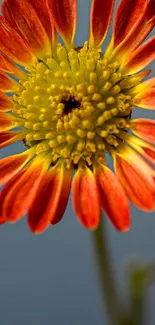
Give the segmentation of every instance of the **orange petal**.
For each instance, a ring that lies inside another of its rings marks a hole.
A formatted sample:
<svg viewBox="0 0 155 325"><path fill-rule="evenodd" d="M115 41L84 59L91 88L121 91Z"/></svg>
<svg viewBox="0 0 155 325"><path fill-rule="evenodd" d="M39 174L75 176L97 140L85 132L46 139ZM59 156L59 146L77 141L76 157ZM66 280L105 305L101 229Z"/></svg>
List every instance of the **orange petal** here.
<svg viewBox="0 0 155 325"><path fill-rule="evenodd" d="M134 32L133 34L133 38L132 40L130 39L128 43L131 42L133 42L134 48L132 45L132 49L138 47L145 39L151 32L155 25L155 5L154 0L152 1L150 0L147 7L145 14L138 27Z"/></svg>
<svg viewBox="0 0 155 325"><path fill-rule="evenodd" d="M26 2L22 0L3 0L2 7L2 12L4 17L10 24L19 34L24 40L27 45L31 48L34 54L37 54L41 52L39 51L45 50L50 51L50 46L48 38L46 33L33 7L26 0Z"/></svg>
<svg viewBox="0 0 155 325"><path fill-rule="evenodd" d="M120 183L117 178L112 172L110 169L105 166L101 165L100 165L95 168L95 175L99 191L101 204L107 215L113 224L118 230L123 231L127 231L130 227L130 212L128 200L124 191Z"/></svg>
<svg viewBox="0 0 155 325"><path fill-rule="evenodd" d="M16 84L16 82L12 79L6 75L4 73L0 72L0 90L5 92L12 91L14 87Z"/></svg>
<svg viewBox="0 0 155 325"><path fill-rule="evenodd" d="M1 52L0 57L0 70L6 72L8 72L16 77L21 78L24 76L25 78L25 72L24 72L7 57L3 54Z"/></svg>
<svg viewBox="0 0 155 325"><path fill-rule="evenodd" d="M2 111L6 111L6 112L10 110L12 106L12 102L10 101L9 97L2 92L0 90L0 112Z"/></svg>
<svg viewBox="0 0 155 325"><path fill-rule="evenodd" d="M136 167L134 168L138 168L138 171L141 171L143 175L145 175L147 179L148 182L153 186L155 185L153 180L152 180L155 176L155 172L153 168L138 154L133 149L129 147L125 144L122 144L119 148L118 153L122 155L128 161Z"/></svg>
<svg viewBox="0 0 155 325"><path fill-rule="evenodd" d="M146 88L141 86L146 82L141 83L139 82L151 73L151 70L149 69L133 75L130 75L122 80L119 84L122 90L123 89L128 89L129 93L130 95L130 93L134 95L135 93L139 93L141 90L141 88Z"/></svg>
<svg viewBox="0 0 155 325"><path fill-rule="evenodd" d="M138 84L138 85L134 87L129 90L130 94L132 94L132 96L137 96L135 95L142 97L143 97L143 93L144 93L151 90L151 89L155 89L155 77L151 77L153 78L147 79L147 80L143 82Z"/></svg>
<svg viewBox="0 0 155 325"><path fill-rule="evenodd" d="M93 174L91 170L85 166L80 166L74 176L72 188L73 201L73 205L75 212L76 215L81 224L82 224L87 228L91 230L95 229L98 227L100 220L100 206L97 186L94 175Z"/></svg>
<svg viewBox="0 0 155 325"><path fill-rule="evenodd" d="M18 141L23 139L24 137L24 133L20 131L14 132L16 131L10 132L6 131L8 132L1 132L0 135L0 148L2 148Z"/></svg>
<svg viewBox="0 0 155 325"><path fill-rule="evenodd" d="M109 27L111 22L111 20L114 4L115 1L113 0L93 0L92 2L90 18L90 44L93 46L101 46L108 32Z"/></svg>
<svg viewBox="0 0 155 325"><path fill-rule="evenodd" d="M0 210L0 225L4 224L6 221L4 217L3 215L2 217L1 211L1 207ZM1 192L0 194L0 203L1 201Z"/></svg>
<svg viewBox="0 0 155 325"><path fill-rule="evenodd" d="M75 0L56 0L58 1L52 0L47 0L48 6L50 11L51 19L53 22L64 41L66 43L71 47L74 41L74 37L76 29L76 21L77 1Z"/></svg>
<svg viewBox="0 0 155 325"><path fill-rule="evenodd" d="M155 146L152 145L141 139L131 135L126 132L122 131L119 134L119 136L133 148L137 151L147 159L154 164L155 164Z"/></svg>
<svg viewBox="0 0 155 325"><path fill-rule="evenodd" d="M151 77L153 78L148 79L144 82L142 83L141 87L145 90L146 89L155 88L155 77Z"/></svg>
<svg viewBox="0 0 155 325"><path fill-rule="evenodd" d="M0 225L5 223L5 220L3 216L0 216Z"/></svg>
<svg viewBox="0 0 155 325"><path fill-rule="evenodd" d="M120 45L116 50L117 55L120 54L122 58L123 54L124 55L123 60L127 58L131 52L132 51L141 44L144 40L149 34L151 32L155 25L155 5L154 0L150 0L144 12L144 13L138 21L138 23L137 25L128 36L128 37L125 38Z"/></svg>
<svg viewBox="0 0 155 325"><path fill-rule="evenodd" d="M47 2L44 2L40 0L27 0L29 3L34 9L36 13L40 20L40 21L46 32L50 41L52 40L55 41L56 37L56 33L55 28L50 19L49 11L47 6Z"/></svg>
<svg viewBox="0 0 155 325"><path fill-rule="evenodd" d="M0 208L0 225L4 224L6 221L4 217L3 215L2 217L1 210L1 205ZM0 203L1 201L1 192L0 194Z"/></svg>
<svg viewBox="0 0 155 325"><path fill-rule="evenodd" d="M1 203L1 208L2 214L6 219L6 220L11 222L15 222L24 216L24 215L29 209L33 201L39 186L41 180L43 176L49 165L49 158L48 160L43 157L37 156L30 165L26 166L26 170L17 177L13 184L12 183L10 187L8 183L6 191L4 186L5 195L3 195L3 190L2 193L3 199Z"/></svg>
<svg viewBox="0 0 155 325"><path fill-rule="evenodd" d="M121 0L121 1L116 11L116 13L114 23L114 43L115 47L121 43L136 27L147 6L147 0L127 0Z"/></svg>
<svg viewBox="0 0 155 325"><path fill-rule="evenodd" d="M144 144L146 145L140 145L142 146L138 148L140 149L136 151L138 151L147 159L154 164L155 164L155 147L153 147L153 146L149 144Z"/></svg>
<svg viewBox="0 0 155 325"><path fill-rule="evenodd" d="M33 56L30 50L18 33L11 27L9 23L7 23L5 19L1 16L0 17L0 51L1 51L10 58L16 62L22 65L24 62L24 66L25 65L33 61Z"/></svg>
<svg viewBox="0 0 155 325"><path fill-rule="evenodd" d="M136 119L131 121L130 128L134 134L138 135L139 136L145 140L155 143L155 121L150 119Z"/></svg>
<svg viewBox="0 0 155 325"><path fill-rule="evenodd" d="M128 74L132 74L135 73L144 68L152 61L154 60L155 56L155 36L154 36L137 49L131 54L129 59L126 63L121 66L124 73Z"/></svg>
<svg viewBox="0 0 155 325"><path fill-rule="evenodd" d="M0 192L0 225L4 224L6 221L4 216L2 216L1 209L1 200L2 196Z"/></svg>
<svg viewBox="0 0 155 325"><path fill-rule="evenodd" d="M61 219L65 211L68 201L70 191L72 176L72 170L66 169L63 164L61 164L55 167L54 167L44 175L35 198L29 212L28 221L31 230L35 233L40 233L44 231L48 228L51 223L54 224L58 223Z"/></svg>
<svg viewBox="0 0 155 325"><path fill-rule="evenodd" d="M16 126L16 121L11 115L3 113L4 112L0 112L0 132L2 132L10 129Z"/></svg>
<svg viewBox="0 0 155 325"><path fill-rule="evenodd" d="M31 154L29 150L26 151L26 152L7 157L0 160L0 186L4 185L9 180L21 169L22 169L25 164L29 161L32 155Z"/></svg>
<svg viewBox="0 0 155 325"><path fill-rule="evenodd" d="M147 109L153 109L154 111L155 107L155 88L151 88L153 89L146 91L148 92L141 93L134 97L134 104L137 106Z"/></svg>
<svg viewBox="0 0 155 325"><path fill-rule="evenodd" d="M0 194L0 223L3 223L7 221L5 216L3 214L2 209L3 201L6 195L11 188L14 184L17 179L24 173L24 169L23 169L20 171L15 175L11 178L5 186Z"/></svg>
<svg viewBox="0 0 155 325"><path fill-rule="evenodd" d="M147 173L148 169L148 165L144 163L143 159L131 150L127 154L116 154L114 161L116 173L128 197L136 206L145 211L152 211L155 207L154 192L155 194L155 185L153 179L149 173ZM129 156L131 152L131 157Z"/></svg>

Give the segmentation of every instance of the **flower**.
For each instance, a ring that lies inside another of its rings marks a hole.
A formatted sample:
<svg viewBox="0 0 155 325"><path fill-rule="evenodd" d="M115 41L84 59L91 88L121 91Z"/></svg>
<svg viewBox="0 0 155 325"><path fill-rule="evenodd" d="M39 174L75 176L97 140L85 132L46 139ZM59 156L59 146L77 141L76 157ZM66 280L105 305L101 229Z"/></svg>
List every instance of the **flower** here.
<svg viewBox="0 0 155 325"><path fill-rule="evenodd" d="M33 233L41 233L51 225L60 222L66 208L72 183L73 208L78 219L88 229L96 229L100 221L102 207L114 226L121 231L130 229L130 216L129 201L144 211L152 211L155 207L155 173L149 162L155 164L155 121L148 119L132 119L132 112L135 106L147 109L155 109L155 77L142 81L152 70L143 70L155 57L155 36L143 43L155 25L155 0L121 0L115 13L113 31L110 43L103 54L101 48L111 22L115 0L93 0L91 5L89 41L81 47L74 46L74 37L76 29L76 17L77 5L76 0L24 0L3 0L0 22L0 148L22 140L25 146L25 152L0 159L0 186L6 184L0 194L0 223L8 222L13 223L19 220L28 212L28 224ZM107 167L106 156L107 152L113 158L116 175ZM62 37L64 45L60 44L57 39L57 32ZM75 170L73 181L71 175Z"/></svg>

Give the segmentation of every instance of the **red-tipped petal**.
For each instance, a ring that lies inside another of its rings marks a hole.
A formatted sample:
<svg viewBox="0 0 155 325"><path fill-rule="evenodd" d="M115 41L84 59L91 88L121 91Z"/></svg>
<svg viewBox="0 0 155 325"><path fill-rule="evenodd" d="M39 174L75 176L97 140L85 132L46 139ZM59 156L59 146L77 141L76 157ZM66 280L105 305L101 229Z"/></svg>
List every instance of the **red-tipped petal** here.
<svg viewBox="0 0 155 325"><path fill-rule="evenodd" d="M136 206L145 211L150 211L154 210L155 206L154 194L155 192L155 185L153 180L147 171L147 163L145 169L142 168L145 166L141 157L136 154L132 154L133 158L131 157L130 156L130 152L129 155L116 154L115 161L115 167L116 173L127 195L131 202L133 202Z"/></svg>
<svg viewBox="0 0 155 325"><path fill-rule="evenodd" d="M66 43L71 46L74 41L74 37L76 29L76 17L77 5L77 1L75 0L56 0L58 1L52 0L47 0L48 5L52 21L53 21L56 28Z"/></svg>
<svg viewBox="0 0 155 325"><path fill-rule="evenodd" d="M3 200L1 203L2 207L1 208L2 214L6 219L7 221L11 222L15 222L22 218L29 209L33 201L39 186L41 180L46 169L48 168L49 164L45 158L37 156L37 158L29 165L31 166L26 166L26 170L18 176L11 186L8 185L7 190L5 190L5 196L2 190Z"/></svg>
<svg viewBox="0 0 155 325"><path fill-rule="evenodd" d="M86 167L79 167L74 177L72 187L73 203L73 207L75 211L75 213L79 221L87 228L91 230L95 229L98 227L100 220L100 206L97 186L94 175L93 174L91 170L85 166Z"/></svg>
<svg viewBox="0 0 155 325"><path fill-rule="evenodd" d="M30 152L28 151L25 152L21 154L18 154L4 158L0 160L0 186L4 185L7 182L21 169L22 169L24 165L28 162L31 157Z"/></svg>
<svg viewBox="0 0 155 325"><path fill-rule="evenodd" d="M155 4L154 0L150 0L148 4L144 12L144 13L139 20L137 25L129 35L125 38L117 49L116 51L117 55L120 54L124 61L125 60L126 60L131 52L132 51L140 45L149 34L151 32L155 25Z"/></svg>
<svg viewBox="0 0 155 325"><path fill-rule="evenodd" d="M40 233L44 231L48 228L51 223L54 224L58 223L61 219L65 211L68 201L70 191L72 176L72 171L64 167L64 165L61 165L54 167L49 171L45 174L40 184L39 188L32 206L30 209L28 217L28 223L32 232L36 233Z"/></svg>
<svg viewBox="0 0 155 325"><path fill-rule="evenodd" d="M92 2L90 18L90 44L93 46L101 46L101 45L105 38L108 32L109 26L110 26L113 9L115 0L93 0Z"/></svg>
<svg viewBox="0 0 155 325"><path fill-rule="evenodd" d="M2 7L2 12L4 17L10 24L19 34L24 40L27 45L31 48L34 54L38 54L41 51L45 49L50 51L50 46L48 38L46 33L42 25L40 20L31 4L22 0L3 0Z"/></svg>
<svg viewBox="0 0 155 325"><path fill-rule="evenodd" d="M139 106L146 109L155 109L155 88L151 88L153 89L146 91L148 92L141 93L134 97L134 104L137 106Z"/></svg>
<svg viewBox="0 0 155 325"><path fill-rule="evenodd" d="M13 88L16 84L16 82L12 79L6 75L4 73L0 72L0 90L5 92L6 91L12 91Z"/></svg>
<svg viewBox="0 0 155 325"><path fill-rule="evenodd" d="M133 44L132 49L139 46L151 32L155 25L155 2L154 0L150 0L146 9L146 10L144 15L142 20L141 18L141 22L139 25L137 29L136 28L133 34L133 38L131 41L131 39L128 41L133 42Z"/></svg>
<svg viewBox="0 0 155 325"><path fill-rule="evenodd" d="M132 53L129 59L126 63L122 65L122 68L125 73L130 74L135 73L144 68L152 61L154 60L155 56L155 37L153 37L150 39L137 49Z"/></svg>
<svg viewBox="0 0 155 325"><path fill-rule="evenodd" d="M8 111L12 108L12 103L7 95L6 95L2 92L0 90L0 112L3 111L7 112Z"/></svg>
<svg viewBox="0 0 155 325"><path fill-rule="evenodd" d="M125 39L136 27L147 6L147 0L121 0L121 1L116 11L116 13L114 23L114 43L115 47Z"/></svg>
<svg viewBox="0 0 155 325"><path fill-rule="evenodd" d="M101 205L105 211L107 215L113 224L118 230L123 231L127 231L130 227L130 214L129 203L125 193L120 183L117 178L112 172L109 168L105 167L106 166L99 165L99 166L95 168L95 174L98 187L100 196Z"/></svg>
<svg viewBox="0 0 155 325"><path fill-rule="evenodd" d="M155 121L150 119L136 119L131 121L130 127L133 133L142 138L145 140L155 143Z"/></svg>
<svg viewBox="0 0 155 325"><path fill-rule="evenodd" d="M24 62L24 65L28 64L33 61L33 56L30 50L18 33L10 26L2 16L0 16L0 51L1 51L10 58L16 62L22 65Z"/></svg>
<svg viewBox="0 0 155 325"><path fill-rule="evenodd" d="M49 11L47 5L47 1L45 2L41 0L27 0L29 3L34 9L36 13L39 18L41 23L45 30L47 35L48 35L49 39L50 40L54 40L56 37L56 32L54 26L51 21Z"/></svg>
<svg viewBox="0 0 155 325"><path fill-rule="evenodd" d="M23 133L19 131L20 132L16 131L18 132L12 131L14 132L10 132L6 131L8 132L1 132L0 135L0 148L2 148L18 141L24 138L24 133Z"/></svg>

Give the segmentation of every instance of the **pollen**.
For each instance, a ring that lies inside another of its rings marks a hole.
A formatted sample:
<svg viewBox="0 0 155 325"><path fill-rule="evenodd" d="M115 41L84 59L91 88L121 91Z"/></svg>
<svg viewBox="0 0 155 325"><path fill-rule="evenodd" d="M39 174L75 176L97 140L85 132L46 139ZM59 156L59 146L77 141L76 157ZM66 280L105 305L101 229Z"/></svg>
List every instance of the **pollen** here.
<svg viewBox="0 0 155 325"><path fill-rule="evenodd" d="M116 148L122 140L117 138L122 129L127 130L129 126L128 120L130 119L132 108L133 110L132 97L126 92L131 88L133 84L129 78L124 79L120 70L118 62L114 62L108 63L100 49L90 49L87 41L82 48L77 48L68 50L60 44L57 45L56 51L52 57L48 57L44 60L37 60L29 69L24 80L20 80L12 98L13 102L13 115L18 121L18 125L26 130L26 140L23 142L30 147L35 146L36 154L50 149L53 163L61 158L65 159L67 166L73 165L75 169L80 160L84 160L90 167L96 159L103 160L108 149L109 145Z"/></svg>

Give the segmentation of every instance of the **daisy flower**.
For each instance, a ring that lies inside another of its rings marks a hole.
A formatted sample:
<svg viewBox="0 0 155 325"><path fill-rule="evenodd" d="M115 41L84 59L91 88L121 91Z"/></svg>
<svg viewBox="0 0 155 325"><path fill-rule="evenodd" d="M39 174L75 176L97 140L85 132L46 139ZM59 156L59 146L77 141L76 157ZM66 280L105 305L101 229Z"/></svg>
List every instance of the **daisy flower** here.
<svg viewBox="0 0 155 325"><path fill-rule="evenodd" d="M0 197L0 223L8 222L13 223L19 220L28 212L28 224L33 233L39 233L60 221L65 211L71 188L73 207L79 222L89 229L96 229L100 221L102 207L115 227L122 232L130 229L130 216L129 201L144 211L152 211L155 207L155 173L152 166L155 162L155 121L148 119L132 119L132 111L137 106L143 109L155 109L155 77L145 80L152 70L144 69L155 57L155 36L144 42L155 25L155 0L121 0L115 12L112 36L106 51L102 53L102 46L111 23L115 0L93 0L91 5L90 20L90 34L83 46L75 46L74 41L76 24L77 0L3 0L0 21L0 148L22 140L26 150L0 160L0 186L4 185ZM116 176L107 165L107 153L112 157ZM58 43L57 34L61 36L63 44Z"/></svg>

